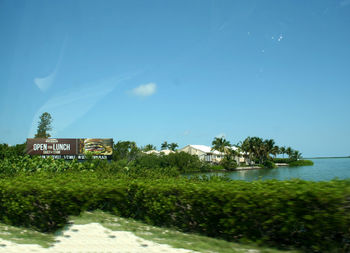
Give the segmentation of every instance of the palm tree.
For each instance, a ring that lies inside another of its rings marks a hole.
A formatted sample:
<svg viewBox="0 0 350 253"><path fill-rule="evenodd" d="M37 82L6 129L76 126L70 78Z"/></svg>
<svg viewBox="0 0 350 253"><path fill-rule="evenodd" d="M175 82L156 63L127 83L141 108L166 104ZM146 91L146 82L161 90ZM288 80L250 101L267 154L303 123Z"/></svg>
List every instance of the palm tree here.
<svg viewBox="0 0 350 253"><path fill-rule="evenodd" d="M277 155L278 154L280 153L280 148L276 145L277 146L274 146L271 152L271 153L274 157L275 159Z"/></svg>
<svg viewBox="0 0 350 253"><path fill-rule="evenodd" d="M168 145L169 149L173 151L175 151L178 146L178 144L176 143L172 143Z"/></svg>
<svg viewBox="0 0 350 253"><path fill-rule="evenodd" d="M151 144L147 144L143 149L143 151L145 151L156 150L156 146L155 146Z"/></svg>
<svg viewBox="0 0 350 253"><path fill-rule="evenodd" d="M164 141L161 145L161 150L165 150L169 148L169 143L168 145L167 141Z"/></svg>
<svg viewBox="0 0 350 253"><path fill-rule="evenodd" d="M140 149L139 149L134 141L118 141L118 143L114 144L113 147L113 160L118 161L116 160L126 159L129 161L135 160L139 154L140 153Z"/></svg>
<svg viewBox="0 0 350 253"><path fill-rule="evenodd" d="M261 138L257 137L249 137L244 140L243 145L247 152L249 152L249 156L250 160L254 159L258 159L260 164L262 161L265 153L266 147L264 146L264 142Z"/></svg>
<svg viewBox="0 0 350 253"><path fill-rule="evenodd" d="M290 147L289 146L286 150L286 154L287 154L290 159L293 153L293 149Z"/></svg>
<svg viewBox="0 0 350 253"><path fill-rule="evenodd" d="M228 149L226 148L231 146L230 142L225 139L226 138L221 138L215 137L213 141L212 142L212 150L216 150L222 152L224 152Z"/></svg>
<svg viewBox="0 0 350 253"><path fill-rule="evenodd" d="M225 157L226 156L228 160L235 160L238 165L239 163L240 151L239 151L240 149L239 148L235 149L231 148L227 148L225 153Z"/></svg>
<svg viewBox="0 0 350 253"><path fill-rule="evenodd" d="M275 141L272 139L268 139L263 141L263 154L264 158L269 158L269 155L274 153L275 151Z"/></svg>
<svg viewBox="0 0 350 253"><path fill-rule="evenodd" d="M243 153L245 158L249 160L249 164L251 165L252 164L253 154L253 149L251 139L252 138L248 136L243 142L241 142L238 144Z"/></svg>
<svg viewBox="0 0 350 253"><path fill-rule="evenodd" d="M286 154L286 147L282 146L284 147L280 147L280 154L284 155L283 156L283 159L285 154Z"/></svg>
<svg viewBox="0 0 350 253"><path fill-rule="evenodd" d="M302 154L297 150L295 150L292 152L292 156L294 160L295 159L298 160L302 158Z"/></svg>
<svg viewBox="0 0 350 253"><path fill-rule="evenodd" d="M236 151L236 156L238 159L237 158L237 163L240 164L239 159L240 157L244 157L246 159L248 158L248 154L243 150L241 146L242 146L242 142L237 143L232 146L236 148L235 153Z"/></svg>

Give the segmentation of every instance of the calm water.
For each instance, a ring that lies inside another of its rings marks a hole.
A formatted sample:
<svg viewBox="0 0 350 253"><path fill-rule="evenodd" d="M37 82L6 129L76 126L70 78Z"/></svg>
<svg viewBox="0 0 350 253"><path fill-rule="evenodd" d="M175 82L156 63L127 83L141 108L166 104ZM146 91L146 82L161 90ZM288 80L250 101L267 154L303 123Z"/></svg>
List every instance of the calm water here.
<svg viewBox="0 0 350 253"><path fill-rule="evenodd" d="M227 175L230 179L251 181L260 179L264 180L269 179L275 179L284 180L289 179L296 178L313 181L325 181L330 180L335 178L342 179L350 178L350 158L335 158L331 159L310 159L314 162L314 166L288 167L280 167L276 169L265 169L247 170L231 172L213 173L203 173L206 175Z"/></svg>

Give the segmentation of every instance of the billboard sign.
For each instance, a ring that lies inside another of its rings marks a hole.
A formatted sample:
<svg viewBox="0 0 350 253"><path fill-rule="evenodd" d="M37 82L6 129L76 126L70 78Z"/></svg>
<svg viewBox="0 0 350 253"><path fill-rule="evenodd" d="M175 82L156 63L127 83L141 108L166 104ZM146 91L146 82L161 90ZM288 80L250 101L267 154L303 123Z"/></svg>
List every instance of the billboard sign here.
<svg viewBox="0 0 350 253"><path fill-rule="evenodd" d="M93 158L102 159L111 159L113 150L113 139L103 139L99 138L87 139L57 139L51 138L47 139L43 138L28 138L27 141L27 154L32 155L39 155L43 157L52 157L56 159L75 159L82 160L86 159L86 154L91 153Z"/></svg>

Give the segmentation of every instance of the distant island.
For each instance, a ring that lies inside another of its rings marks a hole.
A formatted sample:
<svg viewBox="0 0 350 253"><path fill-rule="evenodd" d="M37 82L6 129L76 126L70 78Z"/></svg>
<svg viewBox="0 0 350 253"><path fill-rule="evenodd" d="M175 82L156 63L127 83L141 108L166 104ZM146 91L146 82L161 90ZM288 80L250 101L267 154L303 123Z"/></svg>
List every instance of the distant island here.
<svg viewBox="0 0 350 253"><path fill-rule="evenodd" d="M343 158L350 158L350 156L338 156L334 157L330 156L332 157L310 157L305 159L328 159Z"/></svg>

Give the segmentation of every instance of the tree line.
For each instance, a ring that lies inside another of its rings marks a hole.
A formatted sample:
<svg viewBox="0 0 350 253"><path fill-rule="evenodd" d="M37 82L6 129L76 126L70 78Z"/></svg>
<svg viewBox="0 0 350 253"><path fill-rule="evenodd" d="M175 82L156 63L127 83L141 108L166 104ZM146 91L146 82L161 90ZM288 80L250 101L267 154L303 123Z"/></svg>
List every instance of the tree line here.
<svg viewBox="0 0 350 253"><path fill-rule="evenodd" d="M276 145L274 139L265 139L258 137L248 137L244 140L234 145L224 138L215 137L212 143L212 150L217 150L225 154L225 159L228 159L228 157L244 157L250 164L254 163L263 164L273 160L277 158L277 155L282 155L284 160L284 155L287 154L289 160L298 160L302 158L302 154L297 150L295 150L290 147L280 146Z"/></svg>
<svg viewBox="0 0 350 253"><path fill-rule="evenodd" d="M265 167L274 167L273 161L282 162L287 162L283 159L287 154L289 162L298 160L302 157L300 152L289 147L281 146L276 146L274 139L265 139L258 137L248 137L244 140L235 144L231 144L229 141L222 137L215 137L212 142L212 150L216 150L222 152L224 155L219 164L226 169L232 169L237 167L240 163L238 157L244 157L246 163L250 165L255 164L265 165ZM118 141L113 147L113 161L125 160L127 163L136 160L139 156L144 155L146 151L157 150L156 146L152 144L148 144L142 147L138 147L135 141ZM47 138L51 137L49 131L52 130L52 117L48 112L44 112L39 119L37 131L34 138ZM3 158L15 155L25 155L25 143L14 146L9 146L6 144L0 144L0 159ZM160 150L169 150L176 151L179 146L177 143L165 141L160 146ZM283 158L278 160L276 155L281 155Z"/></svg>

